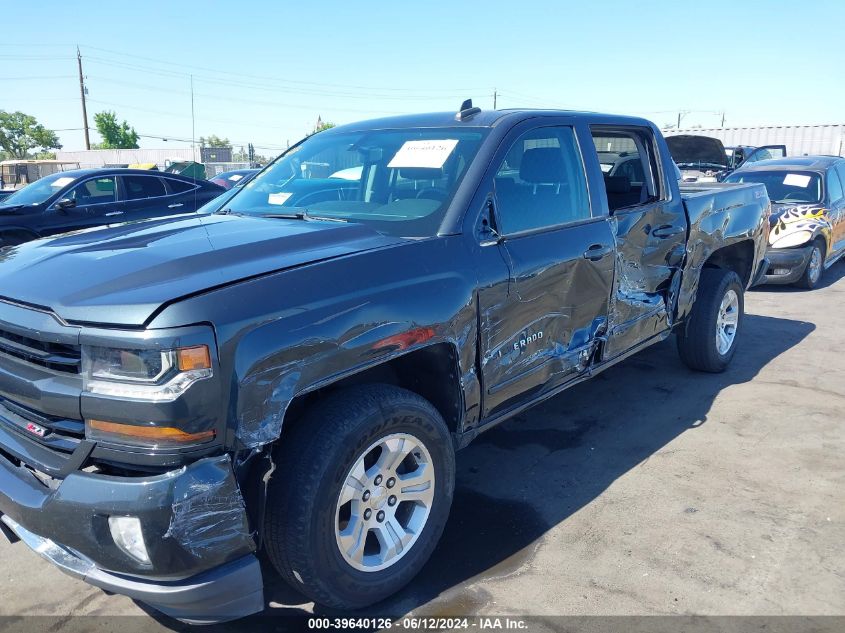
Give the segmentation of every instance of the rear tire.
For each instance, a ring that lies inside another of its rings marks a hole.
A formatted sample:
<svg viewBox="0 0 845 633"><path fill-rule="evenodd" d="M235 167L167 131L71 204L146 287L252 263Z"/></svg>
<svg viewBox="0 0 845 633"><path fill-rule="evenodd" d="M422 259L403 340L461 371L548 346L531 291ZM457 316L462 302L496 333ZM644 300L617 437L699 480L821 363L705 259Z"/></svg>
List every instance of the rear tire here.
<svg viewBox="0 0 845 633"><path fill-rule="evenodd" d="M677 341L678 351L683 362L692 369L705 372L717 373L724 371L730 363L736 350L744 315L744 299L743 288L739 277L735 272L718 269L702 269L697 296L687 324L678 334Z"/></svg>
<svg viewBox="0 0 845 633"><path fill-rule="evenodd" d="M816 239L813 243L813 249L801 278L793 285L806 289L815 289L819 284L824 272L825 246L821 239Z"/></svg>
<svg viewBox="0 0 845 633"><path fill-rule="evenodd" d="M339 609L354 609L371 605L398 591L417 574L433 552L448 518L454 489L455 461L450 433L440 414L430 403L413 392L387 385L370 385L339 391L323 399L284 437L275 456L277 469L269 485L264 538L269 559L287 582L319 604Z"/></svg>

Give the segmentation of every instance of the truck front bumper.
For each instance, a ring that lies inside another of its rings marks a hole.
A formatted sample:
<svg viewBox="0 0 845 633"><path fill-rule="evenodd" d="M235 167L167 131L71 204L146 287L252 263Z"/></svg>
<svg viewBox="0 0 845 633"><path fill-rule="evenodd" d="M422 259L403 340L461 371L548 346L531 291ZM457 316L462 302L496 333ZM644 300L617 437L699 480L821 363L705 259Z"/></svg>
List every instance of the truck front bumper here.
<svg viewBox="0 0 845 633"><path fill-rule="evenodd" d="M806 269L812 250L812 244L805 247L791 248L768 248L766 258L770 262L764 278L764 284L792 284L799 280Z"/></svg>
<svg viewBox="0 0 845 633"><path fill-rule="evenodd" d="M263 582L253 540L248 531L245 511L228 456L202 459L182 469L150 477L119 477L75 471L62 480L44 480L0 445L0 521L27 545L68 574L100 588L142 601L170 616L187 622L212 623L241 617L263 610ZM139 519L150 562L139 562L115 544L107 519L112 516L131 516Z"/></svg>

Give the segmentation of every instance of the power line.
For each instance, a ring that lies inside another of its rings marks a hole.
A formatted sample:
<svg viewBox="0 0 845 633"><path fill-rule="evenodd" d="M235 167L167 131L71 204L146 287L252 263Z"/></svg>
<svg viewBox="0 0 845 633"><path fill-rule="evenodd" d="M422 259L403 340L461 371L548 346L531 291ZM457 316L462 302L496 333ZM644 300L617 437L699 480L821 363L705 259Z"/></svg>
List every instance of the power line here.
<svg viewBox="0 0 845 633"><path fill-rule="evenodd" d="M30 76L2 77L2 81L18 81L41 80L71 79L75 79L76 77L72 75L55 75L51 76Z"/></svg>
<svg viewBox="0 0 845 633"><path fill-rule="evenodd" d="M374 90L400 92L418 91L420 88L378 87L361 85L339 84L290 79L246 73L239 71L228 71L217 68L212 68L175 62L171 60L164 60L119 52L114 50L91 46L84 46L84 48L120 56L147 61L157 64L204 71L214 74L234 75L238 77L247 77L261 80L306 85L330 87L357 90ZM427 92L435 91L456 92L473 92L489 89L479 88L454 87L456 88L436 88L427 90Z"/></svg>
<svg viewBox="0 0 845 633"><path fill-rule="evenodd" d="M257 90L264 92L313 96L345 97L343 98L376 100L380 99L404 101L412 100L441 101L452 98L457 99L466 97L466 95L456 93L452 95L435 96L429 95L409 95L405 96L385 95L375 95L359 93L348 93L312 91L265 86L243 82L236 82L213 79L204 79L194 75L195 82L201 83L228 86L244 89ZM123 85L137 89L148 89L158 92L162 92L162 87L110 78L99 75L85 75L89 78L117 85ZM188 94L186 90L174 89L167 89L171 93ZM172 77L176 79L183 80L183 75ZM101 63L95 59L93 63ZM92 61L89 57L85 61ZM220 98L216 94L214 98ZM470 95L474 98L478 95Z"/></svg>

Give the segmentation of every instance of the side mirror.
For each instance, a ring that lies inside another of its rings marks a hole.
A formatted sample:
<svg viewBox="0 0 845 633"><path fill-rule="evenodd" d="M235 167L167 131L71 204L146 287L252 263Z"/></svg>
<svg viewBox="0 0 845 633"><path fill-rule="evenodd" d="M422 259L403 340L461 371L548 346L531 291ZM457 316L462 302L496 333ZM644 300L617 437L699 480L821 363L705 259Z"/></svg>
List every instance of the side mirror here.
<svg viewBox="0 0 845 633"><path fill-rule="evenodd" d="M75 199L67 198L63 198L55 203L55 207L60 211L64 212L68 209L74 208L77 204Z"/></svg>

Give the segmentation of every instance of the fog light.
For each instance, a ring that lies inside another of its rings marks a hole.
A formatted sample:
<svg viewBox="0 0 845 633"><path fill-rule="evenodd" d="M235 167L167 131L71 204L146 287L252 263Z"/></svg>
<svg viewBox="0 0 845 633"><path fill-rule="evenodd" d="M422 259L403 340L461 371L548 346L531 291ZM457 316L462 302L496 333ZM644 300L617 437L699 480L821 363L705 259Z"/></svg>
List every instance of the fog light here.
<svg viewBox="0 0 845 633"><path fill-rule="evenodd" d="M142 563L149 564L151 563L144 540L140 520L136 517L114 516L109 518L109 525L112 537L116 545L128 555Z"/></svg>
<svg viewBox="0 0 845 633"><path fill-rule="evenodd" d="M788 275L791 271L790 269L786 268L774 268L772 274L778 276L784 275Z"/></svg>

